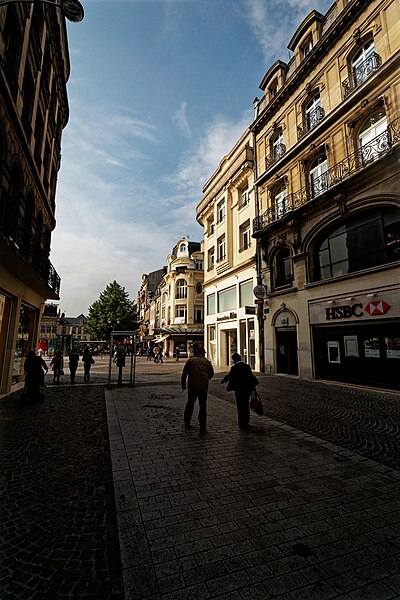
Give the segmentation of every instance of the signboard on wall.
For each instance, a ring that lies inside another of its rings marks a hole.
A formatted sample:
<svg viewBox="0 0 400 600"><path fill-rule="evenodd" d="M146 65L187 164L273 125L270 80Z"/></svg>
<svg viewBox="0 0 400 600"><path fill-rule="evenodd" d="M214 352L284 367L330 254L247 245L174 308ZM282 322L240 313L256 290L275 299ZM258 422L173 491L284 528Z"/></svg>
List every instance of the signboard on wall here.
<svg viewBox="0 0 400 600"><path fill-rule="evenodd" d="M377 294L373 293L356 295L352 297L319 300L314 302L309 302L309 316L311 325L322 324L327 324L331 325L339 323L350 322L361 322L365 320L391 318L400 318L400 289L393 289Z"/></svg>

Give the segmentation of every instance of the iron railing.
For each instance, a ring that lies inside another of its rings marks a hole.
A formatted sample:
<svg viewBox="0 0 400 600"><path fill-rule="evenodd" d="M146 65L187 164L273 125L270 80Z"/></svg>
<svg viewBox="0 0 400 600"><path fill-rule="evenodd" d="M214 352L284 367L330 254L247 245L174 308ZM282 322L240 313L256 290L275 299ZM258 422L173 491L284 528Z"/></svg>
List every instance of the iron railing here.
<svg viewBox="0 0 400 600"><path fill-rule="evenodd" d="M392 146L400 141L400 118L390 123L384 132L339 162L295 192L287 195L285 202L272 205L260 216L253 219L253 233L260 232L270 224L279 220L289 213L317 197L321 196L331 188L347 179L359 171L381 158Z"/></svg>
<svg viewBox="0 0 400 600"><path fill-rule="evenodd" d="M304 121L302 126L298 125L297 127L298 139L300 139L306 135L310 131L314 128L324 119L325 115L325 111L321 106L317 106L314 110L307 113Z"/></svg>
<svg viewBox="0 0 400 600"><path fill-rule="evenodd" d="M351 92L362 84L367 78L381 67L382 63L382 59L377 53L373 52L369 57L352 70L351 76L342 83L344 98L346 98Z"/></svg>
<svg viewBox="0 0 400 600"><path fill-rule="evenodd" d="M14 209L12 209L4 203L0 213L0 234L6 239L8 244L11 244L15 253L27 263L40 277L57 296L59 295L61 280L49 259L47 254L40 245L39 241L32 237L32 229L31 224L27 224L21 215Z"/></svg>
<svg viewBox="0 0 400 600"><path fill-rule="evenodd" d="M271 155L265 158L265 170L267 170L283 157L286 151L286 146L283 144L278 144L274 149Z"/></svg>

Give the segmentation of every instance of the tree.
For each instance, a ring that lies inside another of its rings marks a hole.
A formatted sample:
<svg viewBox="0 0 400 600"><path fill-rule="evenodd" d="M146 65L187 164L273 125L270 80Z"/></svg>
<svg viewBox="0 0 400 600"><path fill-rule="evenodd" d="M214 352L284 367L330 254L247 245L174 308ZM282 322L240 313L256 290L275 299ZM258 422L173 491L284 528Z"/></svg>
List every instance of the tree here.
<svg viewBox="0 0 400 600"><path fill-rule="evenodd" d="M132 330L136 328L136 315L134 303L130 300L125 288L121 286L115 281L107 285L105 289L100 295L99 299L92 304L89 308L87 326L92 338L93 339L110 341L112 330Z"/></svg>

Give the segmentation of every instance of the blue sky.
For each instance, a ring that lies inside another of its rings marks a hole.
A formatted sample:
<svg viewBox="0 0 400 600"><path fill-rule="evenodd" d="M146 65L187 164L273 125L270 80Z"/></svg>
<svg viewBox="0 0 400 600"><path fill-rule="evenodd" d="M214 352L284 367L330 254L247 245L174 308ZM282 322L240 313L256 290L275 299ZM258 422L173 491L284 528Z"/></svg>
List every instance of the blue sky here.
<svg viewBox="0 0 400 600"><path fill-rule="evenodd" d="M62 280L60 309L69 316L85 313L110 281L116 280L135 299L141 283L141 275L162 267L179 237L189 235L194 242L202 240L202 228L196 223L195 208L202 196L202 187L252 120L252 101L262 94L258 87L265 73L276 59L289 60L287 44L304 17L314 8L324 14L333 2L304 0L82 0L86 18L80 23L68 23L71 75L68 84L70 116L62 138L62 160L56 199L56 229L53 233L51 259Z"/></svg>

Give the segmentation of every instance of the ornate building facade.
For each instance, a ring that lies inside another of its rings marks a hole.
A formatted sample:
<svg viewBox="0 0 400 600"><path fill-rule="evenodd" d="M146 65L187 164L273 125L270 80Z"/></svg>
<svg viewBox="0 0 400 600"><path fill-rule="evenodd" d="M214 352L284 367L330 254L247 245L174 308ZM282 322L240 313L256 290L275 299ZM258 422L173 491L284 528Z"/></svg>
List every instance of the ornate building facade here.
<svg viewBox="0 0 400 600"><path fill-rule="evenodd" d="M298 28L289 44L293 57L288 64L278 61L269 69L262 81L263 98L255 100L255 118L250 128L255 138L255 187L259 208L253 227L263 260L260 274L268 292L269 313L265 325L265 358L271 372L385 387L400 387L398 372L400 365L400 216L399 162L400 132L400 6L398 0L371 1L337 0L325 16L314 10Z"/></svg>
<svg viewBox="0 0 400 600"><path fill-rule="evenodd" d="M202 243L191 241L185 238L180 238L167 259L167 267L161 271L157 271L160 277L159 283L149 294L147 276L143 276L141 289L138 294L137 311L139 318L139 342L144 347L161 345L166 356L173 356L178 346L183 356L188 356L193 353L196 347L204 344L204 294L203 290L204 270L204 255Z"/></svg>
<svg viewBox="0 0 400 600"><path fill-rule="evenodd" d="M205 342L208 358L216 365L226 366L230 364L232 353L239 352L244 360L253 368L260 370L260 361L259 324L263 318L262 309L255 304L253 289L257 283L256 262L256 244L252 237L254 220L256 213L253 171L253 152L251 131L247 130L231 151L221 162L218 168L203 188L203 197L197 208L197 219L204 229L205 274L204 279L205 307Z"/></svg>
<svg viewBox="0 0 400 600"><path fill-rule="evenodd" d="M55 199L57 180L61 157L60 151L62 130L67 123L69 114L66 85L69 75L69 59L65 19L60 9L45 4L19 2L0 7L0 285L0 394L9 391L12 385L22 379L24 357L29 350L36 349L41 315L46 299L59 299L60 279L49 260L51 233L55 227Z"/></svg>

